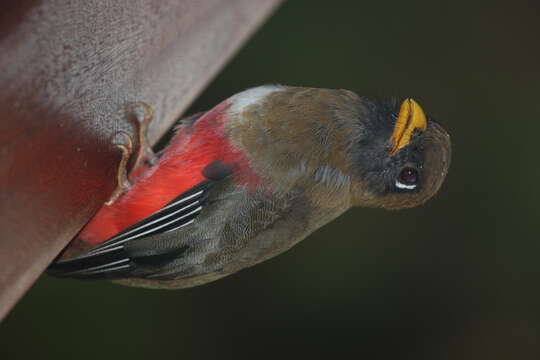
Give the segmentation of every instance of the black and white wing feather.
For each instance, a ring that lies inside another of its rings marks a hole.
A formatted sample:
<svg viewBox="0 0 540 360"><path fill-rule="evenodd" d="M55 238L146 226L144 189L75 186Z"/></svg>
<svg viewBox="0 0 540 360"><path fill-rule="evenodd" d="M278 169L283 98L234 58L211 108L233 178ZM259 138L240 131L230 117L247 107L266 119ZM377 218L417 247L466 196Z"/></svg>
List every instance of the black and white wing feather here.
<svg viewBox="0 0 540 360"><path fill-rule="evenodd" d="M142 265L163 263L179 256L186 248L180 247L154 248L150 251L139 252L130 251L129 247L146 238L173 231L188 226L193 223L202 210L213 182L212 180L207 180L177 197L167 205L158 211L111 238L95 248L84 254L71 259L57 261L49 267L48 272L56 276L65 277L102 279L115 279L133 276L135 270Z"/></svg>

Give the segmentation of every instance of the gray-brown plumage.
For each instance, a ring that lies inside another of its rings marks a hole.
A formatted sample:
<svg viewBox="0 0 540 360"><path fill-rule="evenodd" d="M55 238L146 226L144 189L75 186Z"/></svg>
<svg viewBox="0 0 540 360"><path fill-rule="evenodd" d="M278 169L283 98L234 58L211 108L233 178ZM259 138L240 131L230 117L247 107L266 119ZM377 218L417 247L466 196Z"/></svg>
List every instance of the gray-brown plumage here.
<svg viewBox="0 0 540 360"><path fill-rule="evenodd" d="M131 285L158 288L183 288L202 284L233 273L281 253L353 206L380 207L390 209L413 207L425 202L438 191L446 175L450 161L451 148L449 136L442 127L425 116L420 106L411 99L384 99L359 96L350 91L277 86L265 86L248 90L236 95L196 120L180 126L176 138L192 139L198 131L210 131L205 126L221 127L216 136L226 138L229 151L243 155L229 159L218 151L203 169L205 180L196 187L171 201L172 207L156 212L86 253L72 259L60 259L50 270L57 275L84 278L107 278ZM170 225L154 230L155 224L165 224L163 218L174 219L189 214L176 222L181 228L170 230ZM164 152L181 150L187 141L172 142ZM193 206L183 210L174 201L183 205L196 201ZM153 186L150 174L141 186ZM168 166L163 157L153 167ZM178 214L168 214L177 206ZM138 191L135 183L130 191Z"/></svg>

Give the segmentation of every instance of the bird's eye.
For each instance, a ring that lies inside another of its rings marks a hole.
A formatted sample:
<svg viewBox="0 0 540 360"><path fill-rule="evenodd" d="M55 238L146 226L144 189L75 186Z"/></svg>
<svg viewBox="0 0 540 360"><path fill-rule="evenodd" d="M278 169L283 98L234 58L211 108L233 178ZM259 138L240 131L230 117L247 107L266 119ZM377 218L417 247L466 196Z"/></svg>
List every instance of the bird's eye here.
<svg viewBox="0 0 540 360"><path fill-rule="evenodd" d="M397 179L396 178L395 186L398 188L411 190L416 188L419 177L416 169L410 167L406 167L401 170Z"/></svg>

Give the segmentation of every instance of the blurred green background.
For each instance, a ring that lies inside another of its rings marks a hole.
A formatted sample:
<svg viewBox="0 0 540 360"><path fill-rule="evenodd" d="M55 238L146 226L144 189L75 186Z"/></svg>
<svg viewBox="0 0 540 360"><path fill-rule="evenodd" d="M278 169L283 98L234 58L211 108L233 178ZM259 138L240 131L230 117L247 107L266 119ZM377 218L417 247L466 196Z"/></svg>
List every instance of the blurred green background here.
<svg viewBox="0 0 540 360"><path fill-rule="evenodd" d="M410 95L450 131L453 143L453 162L446 182L438 195L424 207L396 212L358 208L350 211L286 253L263 264L202 287L177 291L163 291L129 288L105 282L84 282L42 277L0 327L1 359L25 358L88 359L104 358L165 359L319 358L353 355L371 359L540 359L540 286L538 282L540 251L537 214L540 172L538 163L540 120L540 46L540 3L531 1L340 1L290 0L266 23L193 106L191 112L207 109L229 96L248 87L269 83L350 89L366 95Z"/></svg>

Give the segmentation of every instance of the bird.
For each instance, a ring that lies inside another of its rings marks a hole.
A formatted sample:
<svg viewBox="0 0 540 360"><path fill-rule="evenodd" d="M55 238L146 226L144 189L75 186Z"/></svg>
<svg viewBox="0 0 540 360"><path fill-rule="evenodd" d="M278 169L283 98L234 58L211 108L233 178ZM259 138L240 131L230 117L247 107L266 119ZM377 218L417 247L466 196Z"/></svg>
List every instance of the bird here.
<svg viewBox="0 0 540 360"><path fill-rule="evenodd" d="M143 103L145 116L137 121L137 153L133 151L133 141L126 133L127 144L117 144L123 155L118 172L118 186L114 193L47 271L54 276L84 279L105 279L126 285L150 288L173 289L193 287L219 279L283 253L319 228L356 206L394 210L421 205L437 193L447 175L451 159L451 142L448 132L424 112L421 106L411 97L389 97L361 96L349 90L300 87L280 85L263 85L237 93L208 111L180 120L168 145L155 155L147 142L145 133L152 118L152 106ZM129 172L127 165L134 162Z"/></svg>

